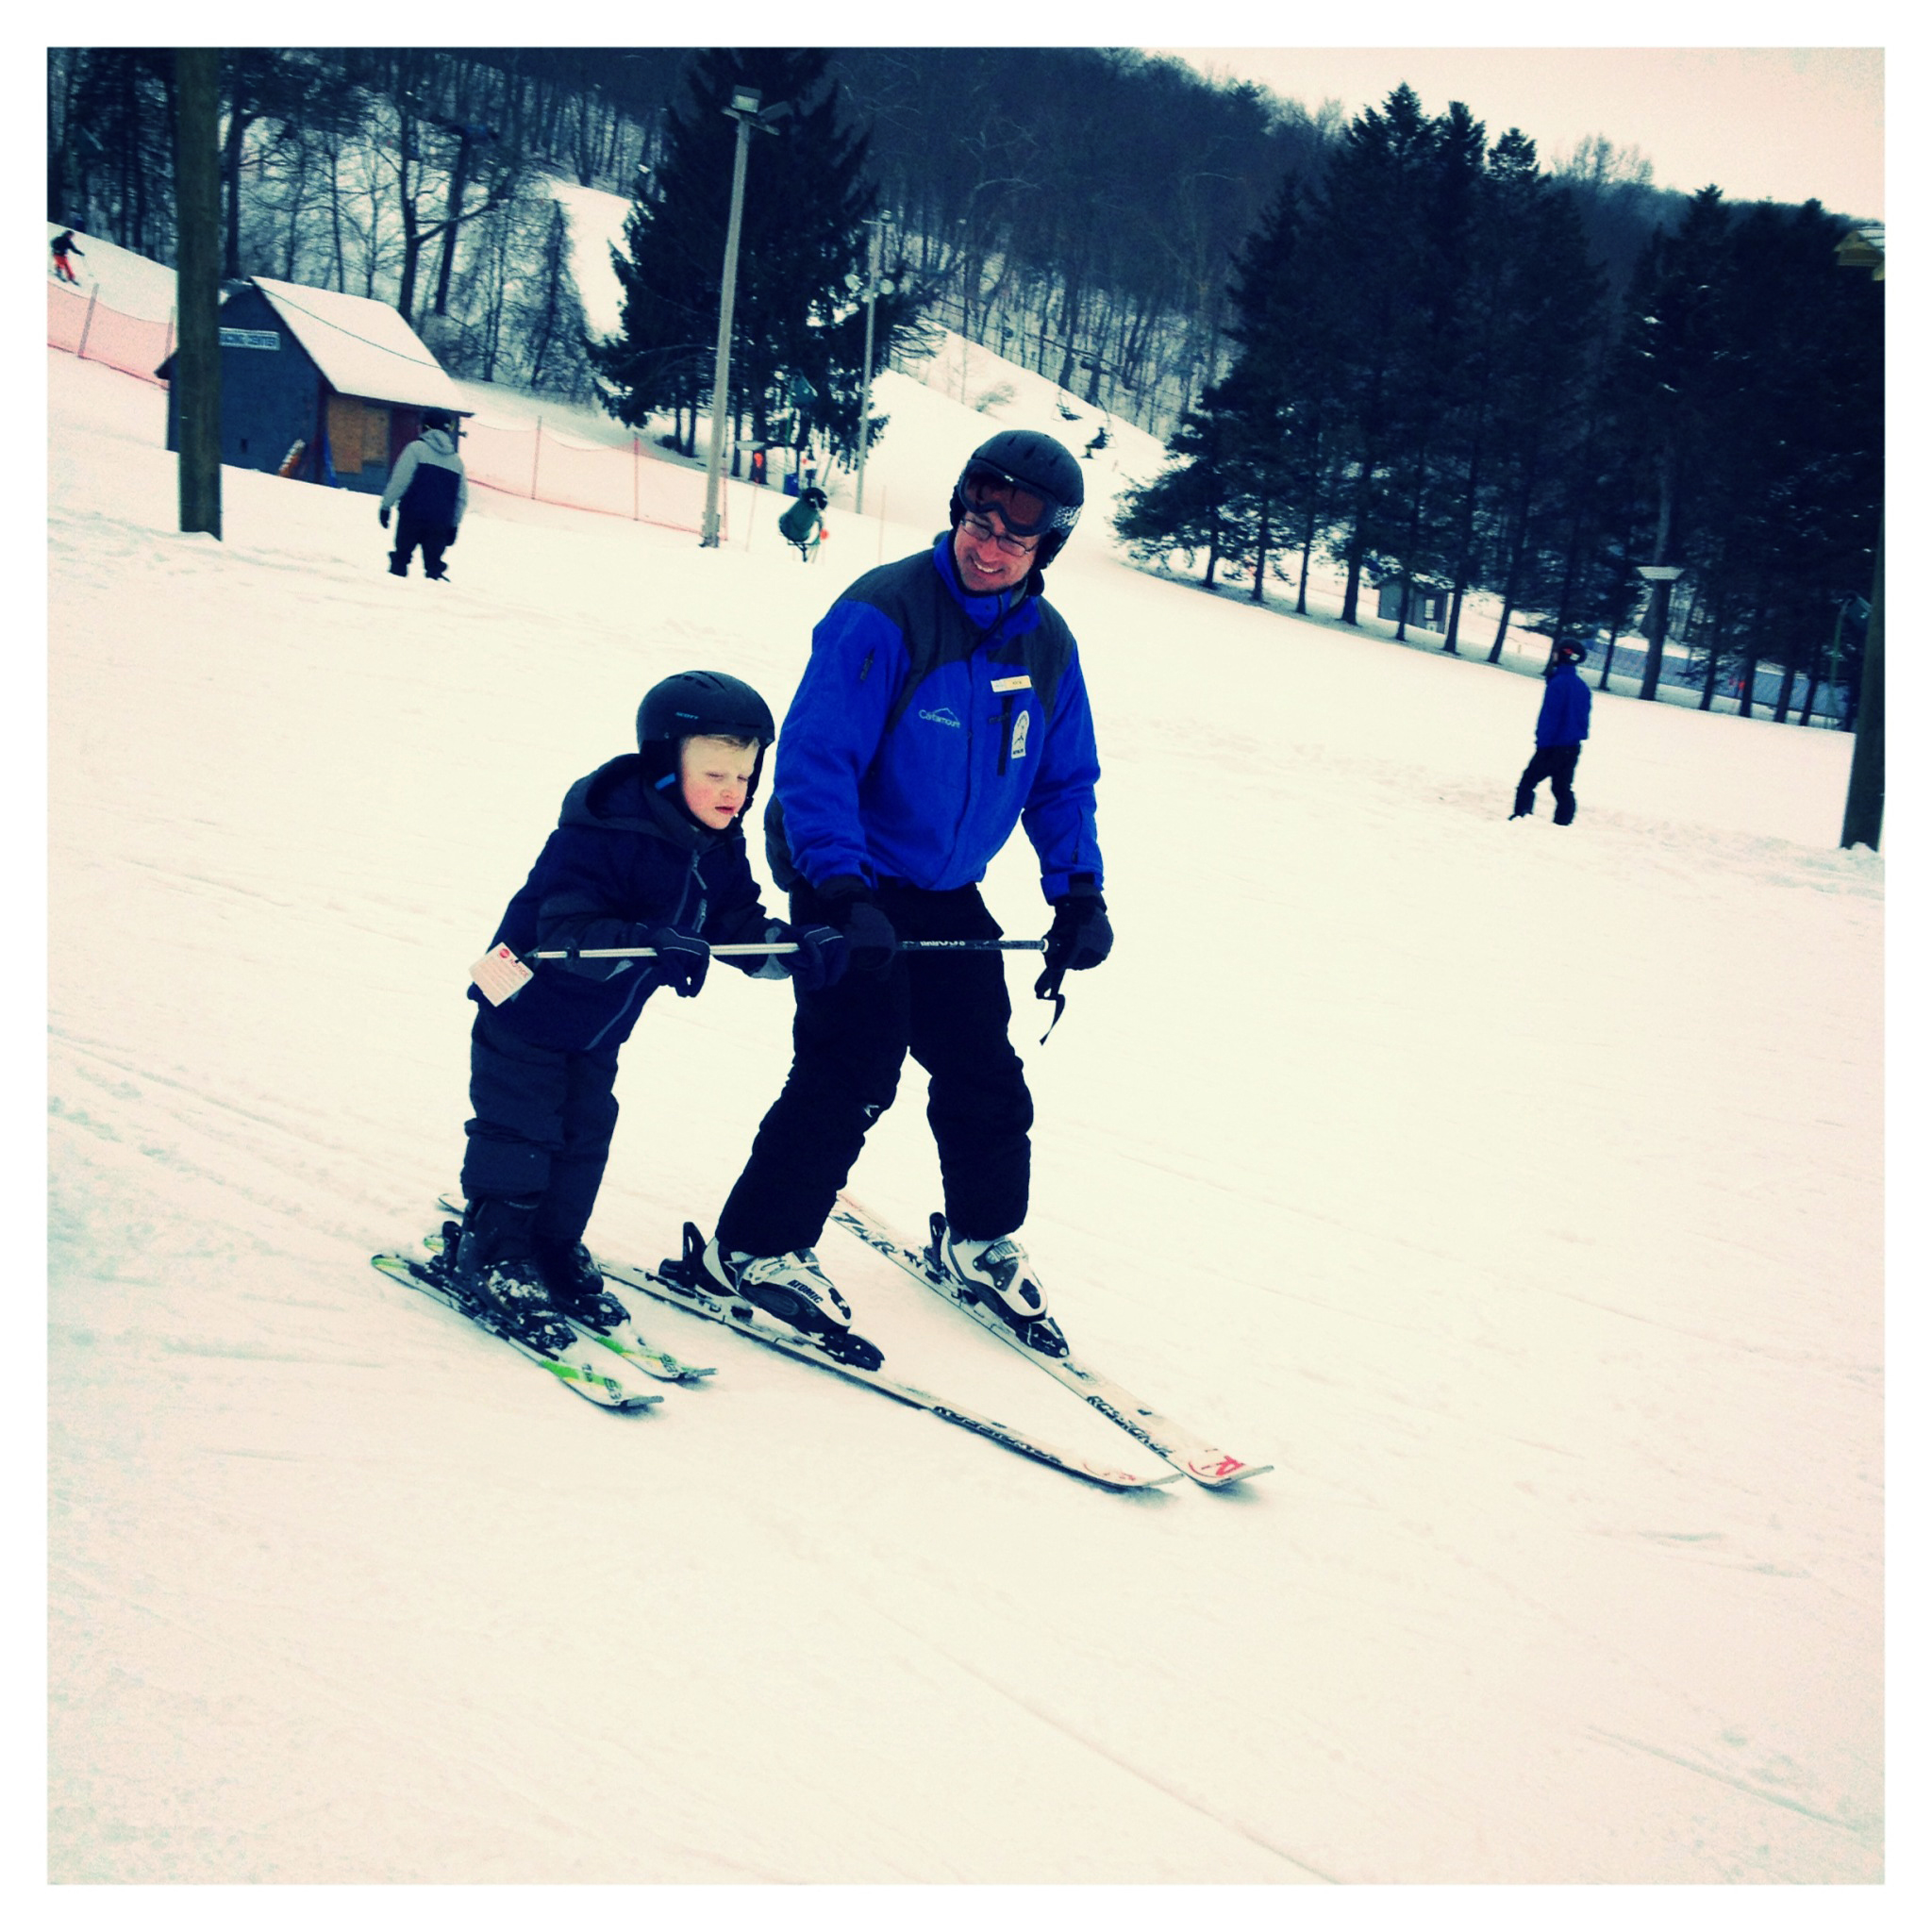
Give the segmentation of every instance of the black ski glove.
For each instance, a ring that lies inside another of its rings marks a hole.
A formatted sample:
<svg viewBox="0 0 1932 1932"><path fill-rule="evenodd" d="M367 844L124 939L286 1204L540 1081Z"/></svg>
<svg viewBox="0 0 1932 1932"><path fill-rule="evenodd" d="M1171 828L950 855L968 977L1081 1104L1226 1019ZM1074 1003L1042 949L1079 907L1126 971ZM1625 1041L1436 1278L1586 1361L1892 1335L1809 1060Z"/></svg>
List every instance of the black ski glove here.
<svg viewBox="0 0 1932 1932"><path fill-rule="evenodd" d="M674 990L679 997L693 997L703 986L709 961L710 948L703 939L669 925L650 929L643 941L655 950L658 957L651 962L657 983Z"/></svg>
<svg viewBox="0 0 1932 1932"><path fill-rule="evenodd" d="M1102 896L1096 891L1083 893L1076 891L1054 902L1054 918L1045 941L1045 963L1048 974L1088 970L1105 961L1111 949L1113 934Z"/></svg>
<svg viewBox="0 0 1932 1932"><path fill-rule="evenodd" d="M872 977L887 972L898 945L898 937L887 914L880 908L864 881L855 877L839 877L827 881L816 890L828 920L841 931L848 948L850 970Z"/></svg>
<svg viewBox="0 0 1932 1932"><path fill-rule="evenodd" d="M1113 935L1102 897L1091 874L1075 874L1067 894L1052 902L1055 915L1045 939L1044 968L1035 985L1036 998L1052 1002L1054 1013L1042 1044L1064 1011L1065 997L1060 989L1065 974L1071 970L1086 970L1104 961L1111 948Z"/></svg>
<svg viewBox="0 0 1932 1932"><path fill-rule="evenodd" d="M391 517L391 508L387 506L381 506L378 511L379 526L386 529L390 526Z"/></svg>
<svg viewBox="0 0 1932 1932"><path fill-rule="evenodd" d="M796 944L797 952L780 957L780 961L801 991L815 991L833 986L844 975L850 962L850 950L846 935L836 927L820 923L803 926L780 922L774 926L774 939Z"/></svg>

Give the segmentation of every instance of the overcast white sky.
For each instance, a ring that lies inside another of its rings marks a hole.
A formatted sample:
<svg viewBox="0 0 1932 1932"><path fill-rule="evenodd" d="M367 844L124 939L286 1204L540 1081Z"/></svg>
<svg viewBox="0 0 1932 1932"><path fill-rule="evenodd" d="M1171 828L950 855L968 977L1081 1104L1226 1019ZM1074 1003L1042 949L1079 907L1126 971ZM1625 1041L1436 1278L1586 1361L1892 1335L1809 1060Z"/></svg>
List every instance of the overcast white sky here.
<svg viewBox="0 0 1932 1932"><path fill-rule="evenodd" d="M1255 80L1311 108L1337 99L1350 118L1407 80L1431 114L1462 100L1493 138L1513 125L1534 140L1546 167L1596 133L1641 152L1652 162L1655 185L1690 192L1715 182L1731 200L1774 199L1797 204L1815 195L1830 211L1859 217L1884 217L1884 50L1879 47L1151 47L1224 76ZM1813 25L1836 28L1847 24L1834 10L1817 9Z"/></svg>

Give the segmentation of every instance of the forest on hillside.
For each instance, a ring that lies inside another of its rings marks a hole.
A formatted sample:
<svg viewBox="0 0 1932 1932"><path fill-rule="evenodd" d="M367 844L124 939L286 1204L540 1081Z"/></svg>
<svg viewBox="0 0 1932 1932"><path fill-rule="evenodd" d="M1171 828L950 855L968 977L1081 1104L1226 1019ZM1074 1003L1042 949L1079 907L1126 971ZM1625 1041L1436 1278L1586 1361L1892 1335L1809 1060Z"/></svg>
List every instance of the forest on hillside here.
<svg viewBox="0 0 1932 1932"><path fill-rule="evenodd" d="M1344 132L1339 110L1204 77L1179 61L1112 48L842 48L824 54L841 120L865 140L871 190L933 319L1054 377L1069 391L1164 437L1226 364L1229 272L1285 175L1318 176ZM576 294L556 285L565 251L550 182L560 179L628 196L663 161L677 101L701 49L474 47L462 49L235 49L223 56L223 159L226 273L305 280L394 301L460 373L589 396L588 360L558 349L558 317ZM160 260L173 261L171 50L57 47L48 54L47 214ZM1682 201L1652 189L1643 158L1601 136L1549 164L1577 206L1595 258L1621 283L1654 226ZM746 203L783 206L811 157L752 172Z"/></svg>
<svg viewBox="0 0 1932 1932"><path fill-rule="evenodd" d="M456 375L601 405L689 453L709 398L739 87L774 109L750 142L728 408L737 442L790 441L842 459L858 446L867 371L924 354L942 324L1168 442L1170 468L1129 502L1120 530L1143 556L1305 599L1314 559L1342 566L1349 624L1365 591L1461 649L1467 594L1482 590L1501 604L1491 654L1513 618L1591 641L1653 623L1648 696L1665 630L1697 654L1707 706L1722 677L1751 691L1759 664L1784 667L1780 718L1824 679L1856 690L1883 493L1883 289L1836 266L1847 224L1825 210L1658 192L1642 157L1602 134L1559 158L1482 120L1479 102L1426 105L1405 86L1353 120L1133 50L1094 48L232 49L223 56L224 269L336 288L393 303ZM163 262L174 258L171 51L73 47L48 54L48 212ZM562 183L633 198L615 268L624 308L614 335L592 340L572 273ZM1682 574L1674 592L1649 591L1657 569Z"/></svg>

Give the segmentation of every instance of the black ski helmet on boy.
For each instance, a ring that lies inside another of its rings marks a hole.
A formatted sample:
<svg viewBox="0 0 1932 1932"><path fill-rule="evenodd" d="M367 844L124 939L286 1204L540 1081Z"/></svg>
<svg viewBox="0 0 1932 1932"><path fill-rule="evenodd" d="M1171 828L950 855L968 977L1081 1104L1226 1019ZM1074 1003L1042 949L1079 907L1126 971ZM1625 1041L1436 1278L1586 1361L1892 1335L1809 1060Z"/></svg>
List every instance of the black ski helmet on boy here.
<svg viewBox="0 0 1932 1932"><path fill-rule="evenodd" d="M660 681L646 693L637 714L637 741L654 789L671 790L679 774L679 751L684 740L697 735L745 740L756 743L758 751L741 820L749 809L762 768L764 755L777 735L771 709L751 686L727 675L705 670L676 674Z"/></svg>
<svg viewBox="0 0 1932 1932"><path fill-rule="evenodd" d="M1084 498L1084 475L1074 455L1051 436L1026 429L999 432L975 449L965 464L952 494L949 519L956 529L969 508L993 508L1008 532L1017 537L1042 537L1032 562L1043 570L1058 552L1076 525Z"/></svg>
<svg viewBox="0 0 1932 1932"><path fill-rule="evenodd" d="M1588 656L1588 646L1584 642L1574 640L1559 640L1554 647L1554 662L1567 664L1577 664L1585 661Z"/></svg>

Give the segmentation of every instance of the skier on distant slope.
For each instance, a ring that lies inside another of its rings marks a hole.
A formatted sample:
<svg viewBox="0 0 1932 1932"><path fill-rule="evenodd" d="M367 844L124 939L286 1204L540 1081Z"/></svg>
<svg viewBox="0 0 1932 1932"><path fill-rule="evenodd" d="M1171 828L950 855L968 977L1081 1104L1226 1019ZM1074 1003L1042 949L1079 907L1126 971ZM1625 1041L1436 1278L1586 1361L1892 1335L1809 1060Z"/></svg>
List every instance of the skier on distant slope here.
<svg viewBox="0 0 1932 1932"><path fill-rule="evenodd" d="M809 564L825 532L823 512L829 503L826 494L814 485L808 485L802 491L799 500L780 517L778 528L788 541L798 547L804 561Z"/></svg>
<svg viewBox="0 0 1932 1932"><path fill-rule="evenodd" d="M491 941L520 955L538 949L654 947L656 958L547 961L503 1004L480 1003L473 1027L471 1103L462 1181L467 1206L453 1257L458 1277L530 1331L563 1339L557 1309L608 1327L623 1318L581 1241L599 1191L618 1111L613 1091L619 1054L650 993L664 986L690 998L704 985L712 942L795 942L796 953L731 960L751 976L792 976L802 988L830 983L845 970L846 939L823 924L798 928L767 918L748 864L741 827L774 729L770 710L751 687L722 674L691 671L663 680L647 693L638 713L638 752L610 760L570 789L555 829Z"/></svg>
<svg viewBox="0 0 1932 1932"><path fill-rule="evenodd" d="M850 943L851 972L836 986L797 985L792 1064L703 1257L716 1281L804 1332L833 1340L851 1326L851 1309L820 1267L813 1247L873 1123L891 1105L908 1052L929 1074L927 1116L936 1140L949 1229L942 1258L973 1293L1017 1329L1045 1316L1045 1297L1015 1236L1027 1212L1033 1109L1021 1059L1007 1038L1011 1013L1001 953L966 951L896 958L899 940L993 940L1001 934L977 888L990 863L1024 821L1053 912L1040 994L1057 998L1062 974L1099 965L1111 947L1095 825L1096 743L1077 648L1065 622L1042 597L1042 575L1074 527L1085 491L1078 461L1053 438L1025 430L996 434L969 458L951 494L951 527L924 551L859 577L820 623L780 740L765 836L774 881L791 892L793 921L837 926Z"/></svg>
<svg viewBox="0 0 1932 1932"><path fill-rule="evenodd" d="M404 449L381 499L378 523L387 530L392 509L399 508L395 546L390 554L390 573L406 577L411 557L420 544L425 577L441 581L447 576L442 555L455 541L467 502L466 475L458 451L454 419L442 410L428 410L423 414L423 433Z"/></svg>
<svg viewBox="0 0 1932 1932"><path fill-rule="evenodd" d="M1555 823L1567 826L1575 817L1576 802L1572 784L1583 741L1589 737L1591 693L1575 667L1588 657L1587 645L1575 641L1557 641L1544 675L1548 683L1536 724L1536 751L1518 781L1511 819L1534 814L1536 787L1547 777L1556 800Z"/></svg>
<svg viewBox="0 0 1932 1932"><path fill-rule="evenodd" d="M75 241L74 231L70 228L54 237L50 244L54 270L58 278L77 286L78 277L73 271L70 255L85 256Z"/></svg>

